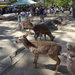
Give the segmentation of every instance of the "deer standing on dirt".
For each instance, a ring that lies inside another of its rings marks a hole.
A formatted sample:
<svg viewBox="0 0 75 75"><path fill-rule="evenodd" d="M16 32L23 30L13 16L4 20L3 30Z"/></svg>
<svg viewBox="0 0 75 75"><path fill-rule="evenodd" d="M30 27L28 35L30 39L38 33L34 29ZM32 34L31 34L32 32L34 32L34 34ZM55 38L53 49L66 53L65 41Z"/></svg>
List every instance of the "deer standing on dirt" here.
<svg viewBox="0 0 75 75"><path fill-rule="evenodd" d="M35 33L34 37L36 41L38 37L40 34L40 41L41 39L42 34L44 34L45 38L46 41L46 35L48 35L49 36L51 41L53 41L55 37L56 36L53 36L49 29L46 25L38 24L39 25L35 25L33 28L33 29Z"/></svg>
<svg viewBox="0 0 75 75"><path fill-rule="evenodd" d="M34 59L35 67L37 67L37 62L39 55L47 55L51 58L57 62L54 68L56 69L55 73L57 73L58 67L59 66L61 61L59 57L58 57L60 54L61 50L61 46L54 42L44 41L39 41L31 42L25 37L29 34L28 33L26 34L21 36L17 39L16 43L23 43L23 45L27 48L35 55Z"/></svg>
<svg viewBox="0 0 75 75"><path fill-rule="evenodd" d="M67 68L69 72L73 75L75 75L75 46L73 46L68 43L67 46L67 51L68 49L67 56Z"/></svg>
<svg viewBox="0 0 75 75"><path fill-rule="evenodd" d="M35 34L34 35L35 40L37 40L38 36L40 36L40 41L41 39L42 34L44 34L45 39L46 41L46 35L48 35L49 36L51 41L53 41L55 37L56 36L53 36L49 29L46 25L42 25L40 24L33 26L34 25L30 22L24 21L22 23L22 33L24 30L24 28L28 28L30 32L31 29L34 30Z"/></svg>

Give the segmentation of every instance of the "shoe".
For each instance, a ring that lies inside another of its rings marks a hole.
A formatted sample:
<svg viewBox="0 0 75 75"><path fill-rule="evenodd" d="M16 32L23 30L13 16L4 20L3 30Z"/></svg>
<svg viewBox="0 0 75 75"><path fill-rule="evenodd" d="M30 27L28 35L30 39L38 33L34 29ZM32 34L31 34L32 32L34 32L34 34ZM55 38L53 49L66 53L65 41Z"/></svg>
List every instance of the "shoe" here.
<svg viewBox="0 0 75 75"><path fill-rule="evenodd" d="M23 27L20 25L18 25L18 27Z"/></svg>
<svg viewBox="0 0 75 75"><path fill-rule="evenodd" d="M40 22L42 22L41 20Z"/></svg>

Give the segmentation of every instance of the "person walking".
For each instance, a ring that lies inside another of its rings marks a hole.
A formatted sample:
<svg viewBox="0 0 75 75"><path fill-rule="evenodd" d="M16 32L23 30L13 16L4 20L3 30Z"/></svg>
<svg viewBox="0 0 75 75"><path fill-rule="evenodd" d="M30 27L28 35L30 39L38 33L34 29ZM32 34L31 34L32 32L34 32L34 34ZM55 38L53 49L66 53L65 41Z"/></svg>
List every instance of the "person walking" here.
<svg viewBox="0 0 75 75"><path fill-rule="evenodd" d="M33 10L34 9L30 8L29 15L30 21L34 22L33 21Z"/></svg>
<svg viewBox="0 0 75 75"><path fill-rule="evenodd" d="M44 16L46 17L48 12L47 8L45 8L44 11Z"/></svg>
<svg viewBox="0 0 75 75"><path fill-rule="evenodd" d="M61 7L61 10L63 14L64 12L64 7Z"/></svg>
<svg viewBox="0 0 75 75"><path fill-rule="evenodd" d="M39 11L40 18L40 22L44 21L44 9L41 5Z"/></svg>
<svg viewBox="0 0 75 75"><path fill-rule="evenodd" d="M72 14L73 9L74 8L70 7L70 14Z"/></svg>
<svg viewBox="0 0 75 75"><path fill-rule="evenodd" d="M50 7L50 14L53 14L54 11L53 7Z"/></svg>

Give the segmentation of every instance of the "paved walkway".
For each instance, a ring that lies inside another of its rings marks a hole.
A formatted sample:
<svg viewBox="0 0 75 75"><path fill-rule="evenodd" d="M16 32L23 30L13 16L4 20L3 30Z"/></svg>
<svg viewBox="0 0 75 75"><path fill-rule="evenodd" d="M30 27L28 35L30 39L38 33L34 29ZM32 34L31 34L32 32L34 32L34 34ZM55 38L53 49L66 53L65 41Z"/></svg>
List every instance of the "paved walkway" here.
<svg viewBox="0 0 75 75"><path fill-rule="evenodd" d="M55 63L55 61L54 61L48 57L46 56L40 56L38 63L39 63L38 66L37 70L36 68L35 70L33 62L33 56L34 58L33 54L28 51L21 59L19 62L18 62L13 66L8 69L2 74L0 75L13 75L11 74L16 75L39 75L37 74L42 75L51 75L49 74L53 75L54 71L52 68L52 67ZM18 49L24 45L20 44L17 44L14 42L17 38L18 37L23 34L25 33L20 32L22 31L18 29L17 26L17 22L15 21L3 21L5 22L0 22L0 61L2 60L14 52ZM61 45L62 49L61 55L62 54L66 54L67 50L66 49L66 43L69 42L73 44L75 43L74 40L75 42L75 38L74 36L75 32L71 32L56 30L51 30L52 33L55 37L54 43L55 42ZM61 63L61 67L60 65L59 71L60 75L64 75L68 74L68 72L66 68L66 61L63 61L66 59L61 58L62 62ZM45 19L45 20L50 19L56 18L58 15L57 13L57 15L53 16L55 15L51 15L46 18ZM29 34L29 36L27 37L30 41L34 41L34 37L33 37L34 35ZM34 19L35 21L33 24L37 23L35 22L39 23L39 20L36 20L39 19L39 17L36 19L36 18ZM72 23L70 20L70 22L74 27L74 20ZM48 40L46 41L49 41L49 37L47 37ZM65 26L68 26L67 24L67 22ZM32 33L34 33L33 30ZM41 39L44 40L44 38ZM64 21L63 24L65 23ZM60 13L59 15L61 15ZM70 27L70 24L69 26ZM39 41L39 38L38 39Z"/></svg>

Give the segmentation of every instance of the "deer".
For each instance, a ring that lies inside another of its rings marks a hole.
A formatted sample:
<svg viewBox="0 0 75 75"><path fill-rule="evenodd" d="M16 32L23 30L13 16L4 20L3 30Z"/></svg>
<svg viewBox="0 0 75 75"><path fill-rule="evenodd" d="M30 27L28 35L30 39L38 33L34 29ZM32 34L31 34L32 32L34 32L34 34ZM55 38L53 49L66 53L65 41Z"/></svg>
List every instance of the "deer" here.
<svg viewBox="0 0 75 75"><path fill-rule="evenodd" d="M29 21L22 21L22 33L24 30L24 28L28 28L29 30L29 31L33 28L33 24Z"/></svg>
<svg viewBox="0 0 75 75"><path fill-rule="evenodd" d="M46 25L40 24L38 24L34 26L33 25L32 23L27 21L23 21L22 24L22 33L24 29L25 28L29 28L29 31L32 30L35 32L34 37L36 41L38 37L40 34L40 41L41 39L42 34L44 34L45 39L46 41L46 35L48 35L49 36L51 41L53 41L55 37L56 36L53 36L49 29Z"/></svg>
<svg viewBox="0 0 75 75"><path fill-rule="evenodd" d="M56 36L53 36L51 32L47 26L42 24L37 24L39 25L35 25L33 28L33 29L35 33L34 37L36 41L38 37L40 34L40 41L41 39L42 34L44 34L45 39L46 41L46 35L48 35L49 36L51 41L53 41L55 37Z"/></svg>
<svg viewBox="0 0 75 75"><path fill-rule="evenodd" d="M67 68L70 73L70 74L75 75L75 46L73 46L69 43L67 43Z"/></svg>
<svg viewBox="0 0 75 75"><path fill-rule="evenodd" d="M61 46L54 42L50 41L36 41L30 42L27 38L27 37L29 33L29 32L19 37L16 41L16 43L22 43L29 51L30 49L30 53L31 51L35 56L34 55L34 60L35 68L37 68L37 62L40 54L41 55L47 55L55 61L56 61L56 63L54 67L55 68L55 72L56 74L61 61L59 57L61 50Z"/></svg>
<svg viewBox="0 0 75 75"><path fill-rule="evenodd" d="M58 27L58 24L61 24L63 20L62 18L58 19L55 19L51 21L52 23L57 24Z"/></svg>

